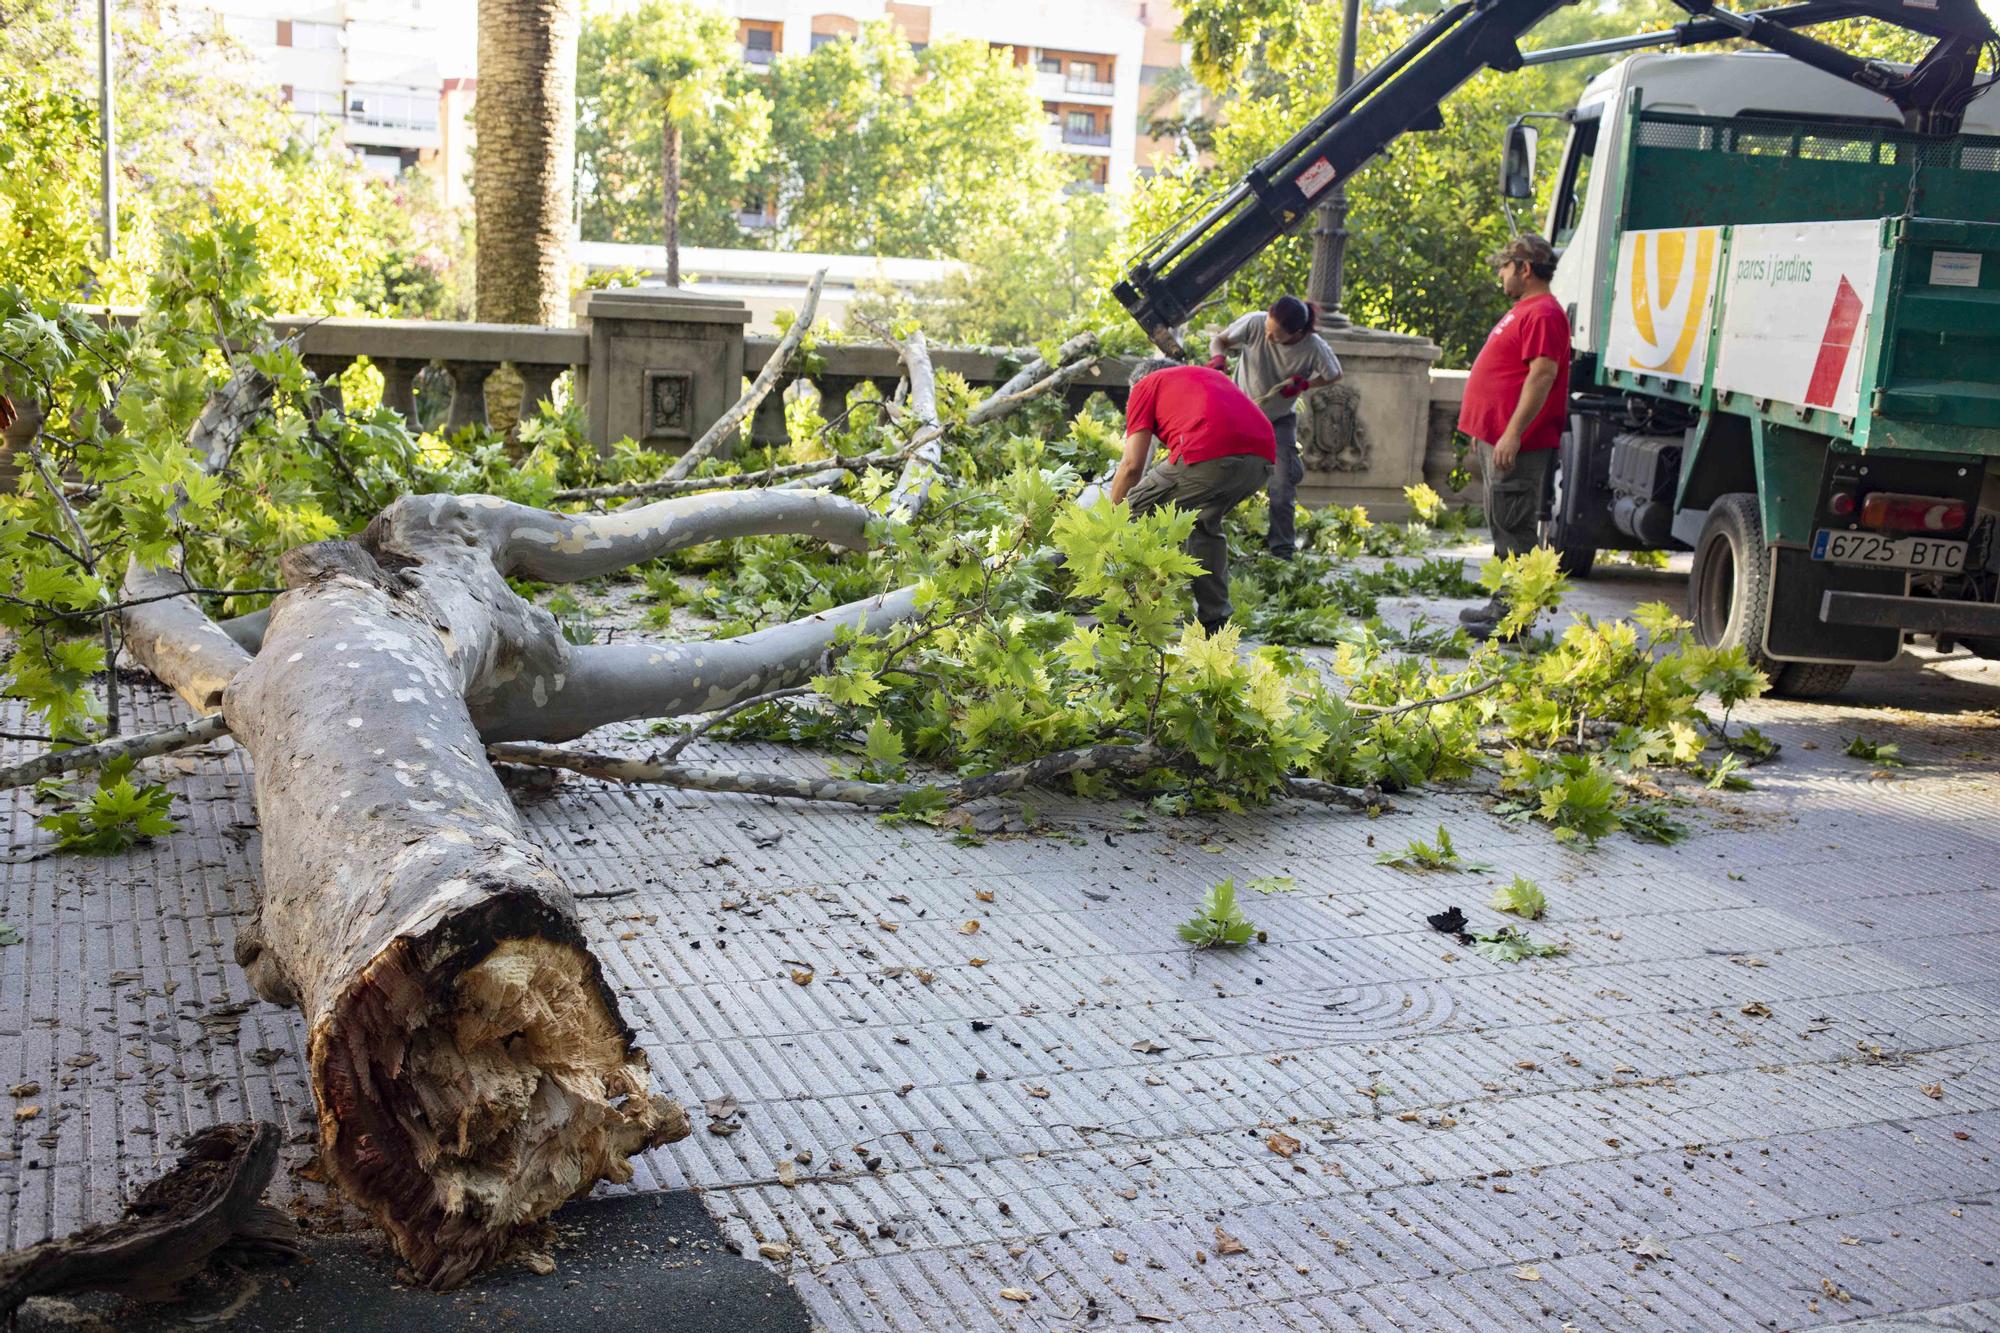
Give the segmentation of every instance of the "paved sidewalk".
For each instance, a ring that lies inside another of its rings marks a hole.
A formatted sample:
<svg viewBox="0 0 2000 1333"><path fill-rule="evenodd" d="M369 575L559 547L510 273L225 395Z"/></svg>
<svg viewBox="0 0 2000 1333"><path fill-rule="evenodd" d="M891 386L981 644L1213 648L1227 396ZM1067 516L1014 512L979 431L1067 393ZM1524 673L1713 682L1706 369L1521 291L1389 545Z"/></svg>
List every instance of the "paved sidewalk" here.
<svg viewBox="0 0 2000 1333"><path fill-rule="evenodd" d="M1487 814L1481 789L1398 798L1402 813L1377 820L1292 806L1215 820L1128 822L1126 807L1046 801L1053 837L991 836L976 846L834 810L569 783L527 815L584 890L637 892L583 903L592 937L669 1091L691 1105L728 1095L742 1104L739 1132L695 1137L642 1159L634 1190L694 1188L731 1243L789 1242L789 1276L817 1324L842 1329L1504 1329L1995 1328L2000 1307L2000 664L1906 656L1827 704L1759 702L1742 713L1785 746L1749 791L1685 811L1695 836L1671 848L1614 837L1586 852ZM186 832L109 861L35 857L47 839L12 797L0 913L24 938L0 953L0 1088L39 1081L42 1092L0 1101L0 1241L14 1247L115 1213L121 1190L154 1174L189 1127L251 1115L310 1125L297 1016L254 1001L230 954L252 899L258 849L242 752L227 746L169 761ZM1494 877L1539 881L1551 911L1532 933L1574 945L1558 960L1496 965L1426 929L1424 914L1457 903L1481 926ZM1231 954L1190 954L1173 933L1216 879L1290 874L1297 892L1244 898L1268 942ZM1414 875L1374 864L1375 854L1444 825L1493 875ZM1580 588L1571 605L1600 613L1680 592L1680 578L1616 569ZM1852 735L1897 744L1910 766L1880 774L1842 751ZM618 1282L558 1252L581 1301L617 1304ZM322 1223L339 1212L287 1171L276 1189ZM809 761L775 748L732 746L733 758L804 770Z"/></svg>

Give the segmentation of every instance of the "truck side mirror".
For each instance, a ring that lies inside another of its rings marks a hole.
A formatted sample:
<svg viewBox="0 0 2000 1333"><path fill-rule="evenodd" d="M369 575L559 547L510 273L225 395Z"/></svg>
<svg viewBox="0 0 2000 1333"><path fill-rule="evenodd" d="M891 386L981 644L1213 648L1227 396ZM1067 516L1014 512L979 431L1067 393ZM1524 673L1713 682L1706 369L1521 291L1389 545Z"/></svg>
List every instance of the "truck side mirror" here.
<svg viewBox="0 0 2000 1333"><path fill-rule="evenodd" d="M1503 200L1532 201L1535 194L1535 161L1538 132L1527 124L1517 121L1508 126L1505 134L1500 186Z"/></svg>

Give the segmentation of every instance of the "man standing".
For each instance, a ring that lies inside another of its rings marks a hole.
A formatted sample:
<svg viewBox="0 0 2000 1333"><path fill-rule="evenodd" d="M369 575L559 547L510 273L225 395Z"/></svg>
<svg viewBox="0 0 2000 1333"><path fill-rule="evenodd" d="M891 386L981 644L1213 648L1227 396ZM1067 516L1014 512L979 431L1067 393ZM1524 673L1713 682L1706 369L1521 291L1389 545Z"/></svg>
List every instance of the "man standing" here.
<svg viewBox="0 0 2000 1333"><path fill-rule="evenodd" d="M1457 427L1481 446L1487 513L1497 557L1524 553L1537 545L1540 510L1567 413L1571 347L1569 321L1548 288L1558 263L1552 246L1540 236L1524 232L1492 256L1504 294L1515 302L1490 332L1470 371ZM1482 606L1463 610L1459 616L1475 639L1489 639L1507 609L1497 594Z"/></svg>
<svg viewBox="0 0 2000 1333"><path fill-rule="evenodd" d="M1303 392L1339 381L1343 370L1328 344L1315 331L1320 313L1314 304L1286 294L1273 303L1267 312L1246 314L1212 337L1210 368L1226 372L1228 353L1240 351L1234 381L1262 410L1273 425L1277 455L1271 482L1267 548L1271 555L1288 560L1295 554L1296 491L1305 474L1297 443L1296 401Z"/></svg>
<svg viewBox="0 0 2000 1333"><path fill-rule="evenodd" d="M1144 361L1131 373L1124 450L1109 489L1112 504L1128 500L1135 517L1168 503L1197 514L1185 547L1204 567L1192 582L1198 620L1211 635L1225 625L1232 610L1228 595L1228 546L1221 524L1238 503L1263 487L1271 475L1275 453L1273 429L1268 419L1226 376L1210 368L1182 365L1162 357ZM1157 439L1167 446L1168 459L1146 472Z"/></svg>

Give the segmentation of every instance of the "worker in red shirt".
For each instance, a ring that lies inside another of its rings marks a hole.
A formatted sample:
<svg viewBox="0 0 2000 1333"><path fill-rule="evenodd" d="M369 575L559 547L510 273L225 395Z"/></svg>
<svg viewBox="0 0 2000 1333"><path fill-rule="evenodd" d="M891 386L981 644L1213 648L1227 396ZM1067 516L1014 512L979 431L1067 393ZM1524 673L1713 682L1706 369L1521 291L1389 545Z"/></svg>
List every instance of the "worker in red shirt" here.
<svg viewBox="0 0 2000 1333"><path fill-rule="evenodd" d="M1110 501L1128 502L1135 517L1164 504L1173 504L1197 514L1185 547L1204 567L1191 581L1198 619L1206 632L1213 634L1227 622L1232 608L1228 595L1228 546L1221 524L1240 501L1261 492L1270 477L1276 456L1274 428L1265 413L1225 374L1205 366L1186 366L1162 357L1143 361L1131 374L1124 451L1111 483ZM1167 459L1146 471L1157 441L1166 445Z"/></svg>
<svg viewBox="0 0 2000 1333"><path fill-rule="evenodd" d="M1558 259L1547 239L1524 232L1492 256L1504 294L1515 302L1490 332L1471 368L1457 426L1480 446L1488 516L1496 556L1504 557L1529 551L1538 543L1540 511L1567 414L1571 335L1566 315L1549 290ZM1497 594L1484 605L1463 610L1459 616L1475 639L1488 639L1507 609Z"/></svg>

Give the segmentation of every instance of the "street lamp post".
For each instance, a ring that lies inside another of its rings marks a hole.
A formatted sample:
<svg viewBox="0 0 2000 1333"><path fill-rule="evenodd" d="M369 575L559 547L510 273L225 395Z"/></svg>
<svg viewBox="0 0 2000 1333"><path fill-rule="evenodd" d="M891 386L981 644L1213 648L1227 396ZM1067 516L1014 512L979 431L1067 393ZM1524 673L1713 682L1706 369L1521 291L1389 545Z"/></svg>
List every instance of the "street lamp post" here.
<svg viewBox="0 0 2000 1333"><path fill-rule="evenodd" d="M1350 327L1350 319L1340 308L1344 285L1345 246L1349 235L1346 226L1348 207L1344 179L1333 186L1325 201L1314 209L1312 265L1308 282L1308 297L1322 309L1322 326L1339 329ZM1354 81L1359 18L1359 0L1344 0L1337 75L1337 94L1345 94Z"/></svg>
<svg viewBox="0 0 2000 1333"><path fill-rule="evenodd" d="M115 127L111 79L111 37L109 27L110 0L97 0L99 27L98 57L100 89L100 153L102 237L103 257L107 269L116 257L117 199L114 165Z"/></svg>

